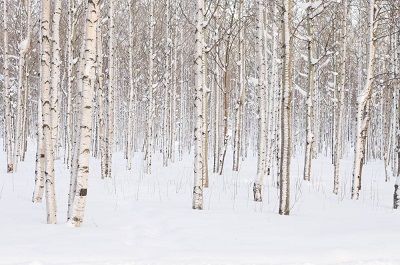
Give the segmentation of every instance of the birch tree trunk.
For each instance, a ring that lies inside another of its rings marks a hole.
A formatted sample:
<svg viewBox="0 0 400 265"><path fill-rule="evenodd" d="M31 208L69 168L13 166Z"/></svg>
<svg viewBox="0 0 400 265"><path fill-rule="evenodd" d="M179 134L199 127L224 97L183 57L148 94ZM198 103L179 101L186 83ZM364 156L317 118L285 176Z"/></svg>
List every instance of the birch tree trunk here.
<svg viewBox="0 0 400 265"><path fill-rule="evenodd" d="M243 119L243 108L245 97L245 88L244 81L245 83L244 75L245 71L244 42L244 30L242 21L243 17L243 0L240 0L239 3L239 43L238 47L239 59L239 97L236 105L235 124L234 140L233 157L233 171L239 171L239 161L241 149L242 121Z"/></svg>
<svg viewBox="0 0 400 265"><path fill-rule="evenodd" d="M308 64L308 88L306 106L307 106L306 121L306 144L305 153L304 174L303 179L310 182L311 172L311 166L312 162L314 137L313 130L314 108L313 103L314 99L315 79L315 68L316 64L314 56L315 56L315 45L313 27L313 19L312 17L314 9L312 6L315 1L311 0L307 9L307 34Z"/></svg>
<svg viewBox="0 0 400 265"><path fill-rule="evenodd" d="M155 25L154 14L154 0L150 0L150 28L149 51L149 75L148 108L148 112L146 144L146 153L145 157L146 165L146 173L151 174L152 161L153 143L154 117L155 115L155 99L153 93L156 86L153 82L153 71L155 55L153 49L154 29Z"/></svg>
<svg viewBox="0 0 400 265"><path fill-rule="evenodd" d="M376 26L377 24L375 20L375 0L370 0L369 9L369 23L368 50L367 73L365 86L358 98L357 121L357 129L355 153L353 173L352 189L351 198L354 199L358 199L361 188L361 183L362 169L365 157L365 148L366 144L368 127L371 113L370 112L371 104L370 104L373 87L373 79L375 63L375 56L377 40L375 36Z"/></svg>
<svg viewBox="0 0 400 265"><path fill-rule="evenodd" d="M106 146L107 150L107 156L105 168L104 177L111 177L112 163L113 142L114 134L114 85L115 81L114 76L114 65L115 53L114 40L115 36L114 31L114 18L115 14L114 9L114 0L110 0L109 15L109 67L108 72L109 70L108 91L108 121L107 144Z"/></svg>
<svg viewBox="0 0 400 265"><path fill-rule="evenodd" d="M338 85L339 93L339 98L337 103L338 109L337 121L336 126L336 140L334 154L334 182L333 193L338 195L339 187L339 182L340 162L342 154L343 132L344 106L345 94L346 72L347 43L347 26L348 6L347 8L348 3L347 0L342 0L343 15L341 36L342 40L342 51L341 55L339 83Z"/></svg>
<svg viewBox="0 0 400 265"><path fill-rule="evenodd" d="M130 89L129 96L129 107L128 122L127 145L127 166L128 170L131 170L132 166L133 147L133 143L134 135L133 137L134 129L133 131L134 121L134 111L135 101L134 103L135 97L134 77L133 68L133 40L134 36L133 21L133 10L134 4L132 0L130 0L129 5L129 85Z"/></svg>
<svg viewBox="0 0 400 265"><path fill-rule="evenodd" d="M393 203L393 209L398 209L400 204L400 191L399 187L400 183L400 91L397 91L397 101L396 108L397 106L396 113L397 111L396 137L397 147L396 145L397 157L396 182L394 186ZM400 44L400 35L398 35L397 39L399 46ZM398 55L400 55L400 51L398 51Z"/></svg>
<svg viewBox="0 0 400 265"><path fill-rule="evenodd" d="M19 56L18 79L17 106L16 123L15 133L14 148L14 153L15 157L14 161L15 171L17 166L17 165L24 153L24 149L25 141L24 137L25 131L26 109L26 96L28 88L25 84L26 58L31 45L31 27L32 29L31 20L31 4L30 0L25 2L25 7L27 15L27 34L25 39L20 42L19 49Z"/></svg>
<svg viewBox="0 0 400 265"><path fill-rule="evenodd" d="M165 53L166 61L164 78L163 82L164 82L165 95L163 100L164 102L164 106L163 110L164 114L163 121L163 149L162 147L163 153L163 166L168 166L169 154L169 149L170 147L169 142L170 132L171 106L170 106L172 90L170 85L171 83L171 75L172 71L171 66L172 61L171 58L172 43L171 36L171 21L170 0L166 0L166 38Z"/></svg>
<svg viewBox="0 0 400 265"><path fill-rule="evenodd" d="M81 120L80 129L80 142L81 146L78 161L77 184L75 196L72 209L72 217L70 221L73 226L78 227L82 224L84 216L88 183L89 168L90 148L92 129L92 104L95 79L96 63L96 40L98 16L98 6L99 0L88 0L87 15L85 29L86 33L85 50L85 66L82 78L83 87L82 88Z"/></svg>
<svg viewBox="0 0 400 265"><path fill-rule="evenodd" d="M44 149L45 171L46 204L47 212L47 223L52 224L56 224L56 207L55 192L54 159L52 135L52 121L51 88L51 59L50 55L51 53L50 32L51 10L50 0L43 0L41 10L41 28L42 32L41 43L41 90L42 112L42 121L43 133Z"/></svg>
<svg viewBox="0 0 400 265"><path fill-rule="evenodd" d="M271 73L272 71L271 84L271 92L273 95L272 99L273 101L271 108L273 112L273 119L270 119L273 124L271 135L273 139L273 143L269 148L274 156L275 160L270 166L275 168L279 168L280 160L280 113L281 101L280 97L281 93L280 83L279 85L280 78L278 57L280 56L279 51L279 38L278 34L279 28L277 25L276 17L278 16L278 5L279 4L275 3L272 10L273 14L272 33L272 54L271 56L272 60ZM279 170L276 170L276 177L273 181L273 183L278 183L279 174Z"/></svg>
<svg viewBox="0 0 400 265"><path fill-rule="evenodd" d="M38 111L37 114L37 147L35 171L35 183L33 195L32 202L37 203L42 202L43 192L44 194L45 175L45 171L44 156L45 158L44 149L43 136L42 107L41 100L39 100L37 106ZM41 99L41 91L39 95Z"/></svg>
<svg viewBox="0 0 400 265"><path fill-rule="evenodd" d="M213 168L213 172L215 173L219 172L219 163L220 141L220 119L219 121L220 113L220 93L218 85L215 83L218 83L220 79L220 74L219 67L217 67L216 70L216 80L218 81L211 83L213 84L214 98L214 144L213 142L214 148L213 146L214 151ZM218 47L216 47L217 52L218 54Z"/></svg>
<svg viewBox="0 0 400 265"><path fill-rule="evenodd" d="M13 141L11 107L11 101L10 97L11 89L10 85L9 68L8 35L8 23L7 18L10 14L7 13L7 0L3 0L3 34L4 46L3 50L4 54L3 72L4 80L4 87L3 91L4 101L4 109L5 135L5 139L7 159L7 172L11 174L14 170L13 157Z"/></svg>
<svg viewBox="0 0 400 265"><path fill-rule="evenodd" d="M102 34L102 24L100 21L97 26L97 59L97 76L98 88L99 122L99 131L98 129L99 136L101 173L101 178L106 177L107 154L108 150L107 143L108 140L107 135L108 131L106 126L107 122L106 98L104 86L103 58L103 50L102 43L103 39ZM98 6L98 16L100 20L101 14L100 9Z"/></svg>
<svg viewBox="0 0 400 265"><path fill-rule="evenodd" d="M258 102L259 100L258 109L258 148L258 152L257 175L253 187L253 191L254 201L261 202L262 200L262 187L265 175L266 162L267 154L267 130L266 111L267 107L266 96L266 87L264 81L265 70L265 65L263 45L263 20L263 9L264 7L262 1L257 1L257 57L258 79Z"/></svg>
<svg viewBox="0 0 400 265"><path fill-rule="evenodd" d="M68 0L68 25L67 48L68 53L67 78L67 95L66 118L66 130L65 139L66 157L65 161L68 167L72 166L73 138L72 136L73 132L72 127L73 122L72 111L72 92L74 79L72 75L73 74L74 58L74 47L75 25L74 21L75 9L75 0Z"/></svg>
<svg viewBox="0 0 400 265"><path fill-rule="evenodd" d="M57 157L58 143L58 125L59 121L58 100L58 93L60 86L60 68L61 64L60 51L60 41L59 32L61 12L61 0L54 0L54 11L52 25L52 29L53 33L52 38L53 45L52 46L52 53L51 78L51 93L50 97L51 103L51 118L52 136L53 152L55 157Z"/></svg>
<svg viewBox="0 0 400 265"><path fill-rule="evenodd" d="M175 26L174 33L173 53L172 68L172 89L171 104L171 108L170 127L169 146L170 146L169 150L170 150L169 156L172 163L176 162L175 161L175 154L176 150L175 146L176 136L176 119L177 97L177 83L178 71L177 67L178 61L178 28L176 24L178 20L178 17L176 9L177 8L177 4L171 6L175 8L174 23L175 23L174 28Z"/></svg>
<svg viewBox="0 0 400 265"><path fill-rule="evenodd" d="M35 183L33 195L32 202L37 203L42 202L43 192L44 194L45 176L45 154L43 129L42 110L42 91L43 90L39 89L39 99L37 105L37 124L36 126L37 130L36 139L37 143L37 147L35 167ZM42 63L39 64L40 79L39 83L42 84L43 75L42 72ZM40 37L39 39L40 45L42 48L42 31L40 31Z"/></svg>
<svg viewBox="0 0 400 265"><path fill-rule="evenodd" d="M279 215L289 215L290 209L290 171L291 149L291 102L292 92L291 67L291 35L290 30L291 26L292 6L292 0L282 0L283 11L282 18L282 79L281 118L281 147L280 170L280 177L279 186L280 190L279 205Z"/></svg>
<svg viewBox="0 0 400 265"><path fill-rule="evenodd" d="M194 177L193 200L192 208L200 210L203 209L203 168L204 164L203 153L204 136L203 125L204 124L203 117L203 72L204 68L203 64L204 36L204 0L197 0L196 5L196 19L195 24L196 28L195 37L195 90L195 97L194 101L195 113L194 143L195 147L194 154Z"/></svg>
<svg viewBox="0 0 400 265"><path fill-rule="evenodd" d="M207 46L206 41L207 38L205 29L205 25L203 25L203 38L204 44L203 42L202 63L203 68L202 71L202 75L203 81L202 79L203 95L202 103L203 109L203 129L202 127L203 135L203 142L202 147L203 145L202 151L203 165L202 170L203 168L203 175L202 180L204 188L208 188L209 184L208 171L208 143L209 139L208 130L208 111L209 107L208 100L209 97L208 82L207 83L208 78L207 71L208 73L207 60L207 54L205 50ZM205 12L203 10L203 21L206 21Z"/></svg>

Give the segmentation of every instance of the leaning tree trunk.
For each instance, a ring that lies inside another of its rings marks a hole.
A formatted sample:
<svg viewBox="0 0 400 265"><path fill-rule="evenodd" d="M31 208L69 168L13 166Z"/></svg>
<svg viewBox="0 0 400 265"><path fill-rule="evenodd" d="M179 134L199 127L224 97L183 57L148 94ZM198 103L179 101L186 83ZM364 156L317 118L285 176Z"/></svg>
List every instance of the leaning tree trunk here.
<svg viewBox="0 0 400 265"><path fill-rule="evenodd" d="M267 153L267 142L266 144L267 137L266 104L266 87L264 83L265 68L265 64L263 46L263 9L264 7L261 1L258 1L257 4L258 9L257 22L257 50L258 84L259 116L258 120L259 125L258 140L258 152L257 175L253 187L253 191L254 201L262 202L262 187L264 179L265 173Z"/></svg>
<svg viewBox="0 0 400 265"><path fill-rule="evenodd" d="M88 0L86 26L85 57L85 66L82 78L83 87L82 88L81 116L80 133L80 151L78 159L78 169L76 183L76 190L72 208L72 217L70 221L73 226L78 227L82 224L84 216L88 183L89 168L90 148L92 129L92 104L95 79L96 63L96 43L97 25L99 12L98 5L99 0Z"/></svg>
<svg viewBox="0 0 400 265"><path fill-rule="evenodd" d="M369 28L368 51L368 58L366 82L365 86L358 99L357 122L357 129L355 153L353 173L352 189L351 198L354 199L358 199L361 188L361 180L363 164L364 164L368 127L370 119L371 97L372 96L375 61L375 55L377 39L376 40L375 33L377 24L375 20L375 0L370 0L369 9Z"/></svg>
<svg viewBox="0 0 400 265"><path fill-rule="evenodd" d="M289 215L290 209L290 170L291 148L291 98L292 94L291 67L291 41L290 30L292 11L292 0L282 0L283 7L282 24L282 69L282 85L281 112L282 110L281 119L281 147L280 170L280 178L279 185L280 189L279 208L279 215Z"/></svg>
<svg viewBox="0 0 400 265"><path fill-rule="evenodd" d="M204 29L203 24L204 0L197 0L196 5L196 12L195 55L195 98L194 102L195 112L194 144L195 145L194 156L194 178L193 199L192 208L201 210L203 207L203 168L204 164L203 151L204 140L203 115L203 79L204 62L203 60L204 38Z"/></svg>

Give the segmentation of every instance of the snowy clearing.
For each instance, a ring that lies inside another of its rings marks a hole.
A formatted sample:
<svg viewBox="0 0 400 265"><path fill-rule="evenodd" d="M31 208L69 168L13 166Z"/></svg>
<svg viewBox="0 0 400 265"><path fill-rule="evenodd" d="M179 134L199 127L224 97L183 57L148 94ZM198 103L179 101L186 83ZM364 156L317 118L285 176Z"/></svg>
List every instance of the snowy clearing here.
<svg viewBox="0 0 400 265"><path fill-rule="evenodd" d="M21 163L16 174L4 174L1 179L0 220L0 264L49 265L56 264L109 265L194 264L198 265L259 264L312 265L316 264L371 265L391 265L400 264L399 222L400 214L391 209L392 183L384 183L382 163L369 163L365 169L364 187L359 201L350 201L349 196L351 159L347 159L343 166L343 183L339 196L331 195L332 167L328 160L316 160L311 183L304 183L299 176L302 163L296 158L292 165L292 200L294 204L290 217L277 215L278 193L270 181L265 191L264 203L252 202L252 185L256 161L255 157L245 161L239 174L229 172L222 176L211 175L210 186L205 195L205 211L195 211L191 209L192 183L192 160L188 159L166 168L156 164L152 175L147 176L135 171L130 172L125 169L126 162L122 158L122 154L117 153L114 162L114 179L100 180L99 163L93 159L91 166L86 222L78 229L70 227L65 222L66 218L69 178L66 169L59 159L56 164L57 181L58 225L47 225L45 218L45 203L35 205L30 201L34 182L34 152L29 152L29 161ZM140 166L144 163L137 153L133 164Z"/></svg>

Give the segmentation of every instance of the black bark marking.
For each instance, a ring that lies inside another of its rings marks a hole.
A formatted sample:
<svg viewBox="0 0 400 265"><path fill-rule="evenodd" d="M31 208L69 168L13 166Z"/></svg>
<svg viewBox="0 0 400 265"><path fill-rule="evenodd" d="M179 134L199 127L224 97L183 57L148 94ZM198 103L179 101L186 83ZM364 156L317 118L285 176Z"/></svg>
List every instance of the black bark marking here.
<svg viewBox="0 0 400 265"><path fill-rule="evenodd" d="M79 196L86 196L87 194L87 189L80 189Z"/></svg>

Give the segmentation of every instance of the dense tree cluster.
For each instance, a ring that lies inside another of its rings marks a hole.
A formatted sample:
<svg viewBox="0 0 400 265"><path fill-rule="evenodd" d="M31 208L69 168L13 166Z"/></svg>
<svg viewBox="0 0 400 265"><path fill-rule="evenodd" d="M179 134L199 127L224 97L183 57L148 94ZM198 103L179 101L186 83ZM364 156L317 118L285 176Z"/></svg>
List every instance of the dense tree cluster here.
<svg viewBox="0 0 400 265"><path fill-rule="evenodd" d="M20 1L2 0L0 36L2 40L0 63L3 67L0 77L1 99L1 130L9 173L18 170L18 163L24 160L28 146L37 149L33 202L41 202L45 190L48 223L56 223L55 179L54 160L62 159L71 172L68 214L69 221L77 227L82 223L88 190L89 156L101 159L101 178L113 178L112 165L113 152L124 151L128 169L150 174L155 153L161 153L164 167L190 154L194 160L193 209L203 209L203 190L208 187L209 174L223 174L228 170L239 171L242 160L255 151L258 161L253 189L255 201L263 201L265 179L273 179L280 194L279 214L288 215L290 211L290 162L294 155L304 155L304 181L311 181L313 160L318 156L331 156L334 169L331 189L335 195L342 189L340 163L344 154L354 154L353 180L351 198L358 199L362 185L362 167L371 159L384 160L386 172L382 177L389 183L396 176L393 208L398 208L400 196L400 40L400 5L398 0L165 0L26 0ZM131 162L136 152L144 153L144 168ZM225 167L227 159L233 159L233 169Z"/></svg>

